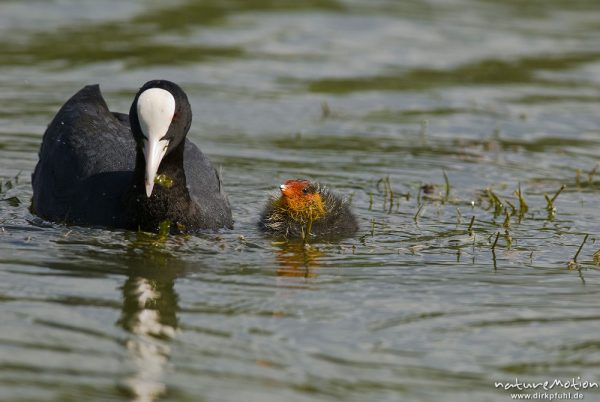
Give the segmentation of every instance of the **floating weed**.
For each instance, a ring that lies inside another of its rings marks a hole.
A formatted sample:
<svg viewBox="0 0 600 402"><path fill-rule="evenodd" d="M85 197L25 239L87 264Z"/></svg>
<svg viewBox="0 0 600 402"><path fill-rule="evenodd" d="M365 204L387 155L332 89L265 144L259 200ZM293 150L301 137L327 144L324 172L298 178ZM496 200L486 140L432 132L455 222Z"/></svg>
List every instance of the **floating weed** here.
<svg viewBox="0 0 600 402"><path fill-rule="evenodd" d="M187 231L187 229L185 225L179 222L176 222L176 227L178 232L181 233L186 233Z"/></svg>
<svg viewBox="0 0 600 402"><path fill-rule="evenodd" d="M158 235L158 239L165 240L168 236L170 232L171 225L171 221L169 220L164 220L159 223L158 232L157 237Z"/></svg>
<svg viewBox="0 0 600 402"><path fill-rule="evenodd" d="M544 196L547 202L547 204L546 208L549 213L549 218L554 216L556 212L556 207L554 206L554 202L556 199L560 194L560 193L567 187L563 184L560 188L554 195L551 199L546 192L545 194L544 192Z"/></svg>
<svg viewBox="0 0 600 402"><path fill-rule="evenodd" d="M507 229L510 227L510 219L512 215L509 211L507 207L505 210L505 218L503 223L503 227Z"/></svg>
<svg viewBox="0 0 600 402"><path fill-rule="evenodd" d="M400 207L400 198L402 197L409 201L411 197L410 191L405 193L394 191L391 185L391 181L389 175L378 180L376 184L376 188L378 193L383 194L383 202L382 207L383 211L390 214L394 211L394 206L397 213ZM372 209L374 201L374 196L373 192L369 192L369 210L373 210ZM418 195L419 199L420 201L420 195Z"/></svg>
<svg viewBox="0 0 600 402"><path fill-rule="evenodd" d="M567 267L570 270L576 270L574 269L580 270L579 266L577 262L577 259L579 255L589 236L589 234L586 234L583 240L574 256L572 260L568 262ZM595 257L598 252L594 253L594 259Z"/></svg>
<svg viewBox="0 0 600 402"><path fill-rule="evenodd" d="M583 177L585 171L578 167L575 171L575 184L577 189L579 190L583 188L590 187L594 186L594 179L597 174L600 167L600 163L597 163L587 174L587 178Z"/></svg>
<svg viewBox="0 0 600 402"><path fill-rule="evenodd" d="M497 232L495 239L491 247L492 257L494 271L498 270L497 269L497 263L495 251L495 248L497 244L500 234L500 232Z"/></svg>
<svg viewBox="0 0 600 402"><path fill-rule="evenodd" d="M415 223L418 223L418 219L420 215L422 208L423 210L424 204L420 204L419 208L418 209L413 218Z"/></svg>
<svg viewBox="0 0 600 402"><path fill-rule="evenodd" d="M154 180L155 184L161 185L160 186L168 189L172 187L174 183L172 179L168 176L164 174L158 174Z"/></svg>
<svg viewBox="0 0 600 402"><path fill-rule="evenodd" d="M511 216L516 214L517 211L516 208L513 203L512 204L509 200L505 200L506 204L510 207L510 214ZM505 210L508 211L508 209Z"/></svg>
<svg viewBox="0 0 600 402"><path fill-rule="evenodd" d="M244 248L257 249L261 249L262 247L258 244L247 241L247 239L242 235L241 234L238 238L241 247L236 247L236 251L240 251L244 249ZM276 245L280 245L289 243L286 241L274 241L270 244Z"/></svg>
<svg viewBox="0 0 600 402"><path fill-rule="evenodd" d="M470 236L474 235L473 234L473 225L475 220L475 216L473 215L471 219L467 230Z"/></svg>
<svg viewBox="0 0 600 402"><path fill-rule="evenodd" d="M500 232L497 232L496 235L494 242L492 243L491 250L494 251L495 251L495 248L497 244L500 234Z"/></svg>
<svg viewBox="0 0 600 402"><path fill-rule="evenodd" d="M494 193L494 191L489 188L488 187L485 191L488 198L489 203L490 201L490 206L494 208L494 216L497 216L501 214L504 207L502 202L498 196Z"/></svg>
<svg viewBox="0 0 600 402"><path fill-rule="evenodd" d="M148 245L152 247L160 247L164 245L170 234L171 222L170 220L162 220L159 224L157 233L142 231L139 227L136 233L136 237L135 244L141 246Z"/></svg>
<svg viewBox="0 0 600 402"><path fill-rule="evenodd" d="M380 193L382 192L384 193L383 210L391 213L393 205L394 199L394 193L391 187L389 175L377 181L377 188ZM383 184L383 192L380 187Z"/></svg>
<svg viewBox="0 0 600 402"><path fill-rule="evenodd" d="M595 265L600 266L600 249L593 254L593 261Z"/></svg>
<svg viewBox="0 0 600 402"><path fill-rule="evenodd" d="M516 190L514 194L518 197L519 203L519 217L523 217L526 212L527 212L529 208L528 205L525 200L521 189L521 185L519 181L517 192Z"/></svg>

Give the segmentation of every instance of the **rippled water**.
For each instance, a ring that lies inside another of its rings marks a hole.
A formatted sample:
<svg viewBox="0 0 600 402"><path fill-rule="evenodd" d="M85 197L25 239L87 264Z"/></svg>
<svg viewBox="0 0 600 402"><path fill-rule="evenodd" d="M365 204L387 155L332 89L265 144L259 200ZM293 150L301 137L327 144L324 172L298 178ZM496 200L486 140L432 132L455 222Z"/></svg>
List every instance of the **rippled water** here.
<svg viewBox="0 0 600 402"><path fill-rule="evenodd" d="M508 401L510 392L494 388L494 381L536 381L577 378L600 382L600 275L592 254L598 250L600 168L596 168L600 146L600 6L597 1L376 0L259 0L144 2L54 0L50 1L5 1L0 4L0 296L0 400L217 400L298 401L317 400ZM62 103L85 84L99 83L112 110L126 111L139 85L154 77L175 80L188 92L195 115L190 137L221 167L236 222L234 231L162 240L141 234L48 224L29 214L30 181L43 131ZM307 247L273 242L257 231L256 220L268 194L287 178L306 177L326 183L341 195L350 196L362 227L355 238ZM529 210L524 212L514 192L520 186ZM544 193L550 198L564 185L549 211ZM587 401L599 398L597 389L583 392ZM588 233L576 262L571 261Z"/></svg>

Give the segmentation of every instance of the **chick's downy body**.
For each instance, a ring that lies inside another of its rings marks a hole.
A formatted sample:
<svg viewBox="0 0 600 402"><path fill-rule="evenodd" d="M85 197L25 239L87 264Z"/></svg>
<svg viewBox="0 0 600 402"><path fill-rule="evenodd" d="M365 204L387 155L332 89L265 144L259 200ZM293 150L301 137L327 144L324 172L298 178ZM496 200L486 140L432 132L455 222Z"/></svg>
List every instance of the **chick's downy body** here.
<svg viewBox="0 0 600 402"><path fill-rule="evenodd" d="M303 238L307 236L320 237L342 237L352 235L358 228L356 220L350 209L348 202L338 197L322 185L303 180L289 180L280 186L281 194L270 198L262 214L259 225L263 231L273 235L289 238Z"/></svg>

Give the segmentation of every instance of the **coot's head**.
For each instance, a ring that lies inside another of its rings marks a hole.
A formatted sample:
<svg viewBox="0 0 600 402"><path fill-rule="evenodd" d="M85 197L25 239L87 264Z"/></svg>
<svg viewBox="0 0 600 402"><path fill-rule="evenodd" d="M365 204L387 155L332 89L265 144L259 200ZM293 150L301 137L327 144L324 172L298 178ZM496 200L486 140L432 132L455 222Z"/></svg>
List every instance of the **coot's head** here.
<svg viewBox="0 0 600 402"><path fill-rule="evenodd" d="M281 201L291 217L296 220L304 221L309 219L313 220L321 218L325 213L325 209L319 186L303 179L288 180L279 186L282 194Z"/></svg>
<svg viewBox="0 0 600 402"><path fill-rule="evenodd" d="M146 83L138 92L132 104L129 116L132 131L138 147L142 150L145 158L145 184L147 197L151 196L157 172L163 158L183 142L191 124L192 117L191 108L186 95L182 89L174 83L164 80L154 80Z"/></svg>

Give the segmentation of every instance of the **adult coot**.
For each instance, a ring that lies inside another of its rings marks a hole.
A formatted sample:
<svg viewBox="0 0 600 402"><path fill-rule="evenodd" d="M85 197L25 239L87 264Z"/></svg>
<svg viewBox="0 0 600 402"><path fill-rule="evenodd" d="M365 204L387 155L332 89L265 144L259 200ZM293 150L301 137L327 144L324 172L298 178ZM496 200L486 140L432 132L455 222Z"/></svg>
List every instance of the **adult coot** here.
<svg viewBox="0 0 600 402"><path fill-rule="evenodd" d="M129 115L110 112L97 85L86 86L64 104L46 130L39 153L39 161L32 176L33 193L32 212L48 220L71 224L157 231L160 222L167 220L171 222L172 231L189 232L205 229L231 228L233 223L229 203L222 189L219 175L208 159L186 136L191 124L192 115L187 96L179 86L166 80L154 80L146 83L135 96Z"/></svg>
<svg viewBox="0 0 600 402"><path fill-rule="evenodd" d="M311 237L342 237L351 235L358 229L358 225L347 201L341 199L322 185L301 179L287 181L280 186L281 194L270 198L262 214L259 225L262 230L272 235L290 238L301 238L306 239Z"/></svg>

